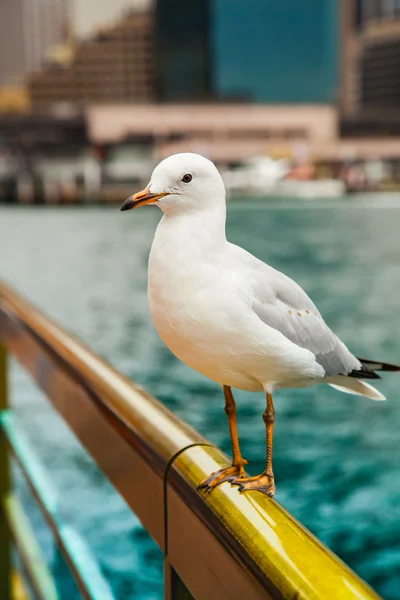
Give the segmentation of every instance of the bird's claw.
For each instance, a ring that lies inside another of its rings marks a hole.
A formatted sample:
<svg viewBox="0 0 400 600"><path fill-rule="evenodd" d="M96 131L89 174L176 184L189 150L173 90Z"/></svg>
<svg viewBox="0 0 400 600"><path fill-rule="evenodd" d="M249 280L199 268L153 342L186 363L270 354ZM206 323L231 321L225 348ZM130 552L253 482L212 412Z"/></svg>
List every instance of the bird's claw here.
<svg viewBox="0 0 400 600"><path fill-rule="evenodd" d="M213 489L219 485L227 481L233 482L235 480L240 481L240 479L245 477L245 473L242 465L231 465L231 466L220 470L213 473L207 478L200 483L197 489L199 490L203 489L205 493L209 493ZM247 464L247 461L243 460L243 464Z"/></svg>
<svg viewBox="0 0 400 600"><path fill-rule="evenodd" d="M276 490L275 486L274 477L275 476L264 473L258 476L245 478L236 478L230 481L231 485L235 485L239 487L239 492L243 492L249 490L258 491L270 497L274 496Z"/></svg>

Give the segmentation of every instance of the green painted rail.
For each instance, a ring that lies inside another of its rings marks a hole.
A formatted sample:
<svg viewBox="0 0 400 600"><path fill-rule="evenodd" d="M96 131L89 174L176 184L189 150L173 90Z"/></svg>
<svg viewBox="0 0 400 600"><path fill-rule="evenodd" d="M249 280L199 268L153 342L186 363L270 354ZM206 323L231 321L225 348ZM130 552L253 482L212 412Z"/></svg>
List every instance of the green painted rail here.
<svg viewBox="0 0 400 600"><path fill-rule="evenodd" d="M197 492L198 483L212 471L228 464L228 458L195 431L179 420L163 406L93 353L73 336L67 333L8 287L0 283L0 599L12 600L12 547L16 546L23 568L23 574L38 600L52 600L60 597L28 519L14 493L10 473L10 463L13 459L22 471L83 598L94 600L107 600L114 597L108 584L85 543L63 517L61 503L44 470L35 457L34 450L16 424L8 400L7 365L8 356L16 359L32 377L164 553L165 559L165 599L228 600L288 599L371 600L379 597L344 564L317 540L274 500L256 492L242 494L225 482L209 495Z"/></svg>

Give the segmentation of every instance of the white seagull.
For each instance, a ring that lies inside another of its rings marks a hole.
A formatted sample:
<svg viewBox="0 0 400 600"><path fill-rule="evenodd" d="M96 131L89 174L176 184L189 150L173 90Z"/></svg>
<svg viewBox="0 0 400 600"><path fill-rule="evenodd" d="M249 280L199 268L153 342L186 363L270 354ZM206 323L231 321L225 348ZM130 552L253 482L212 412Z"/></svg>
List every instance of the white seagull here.
<svg viewBox="0 0 400 600"><path fill-rule="evenodd" d="M301 388L324 382L343 392L364 396L373 400L385 400L384 396L364 379L379 379L378 371L399 371L400 367L379 362L357 358L330 329L311 300L301 287L288 277L255 257L242 248L227 241L225 232L226 210L225 188L219 172L212 162L198 154L182 153L165 158L154 170L147 188L127 199L120 209L125 211L147 204L157 204L163 213L152 244L148 270L148 298L151 316L159 336L176 357L189 366L223 387L232 448L232 465L209 476L199 487L208 491L225 481L240 486L240 490L258 490L270 496L276 492L272 467L272 440L274 420L273 393L280 388ZM266 465L262 475L247 478L243 466L247 463L241 456L236 427L236 405L231 391L232 387L250 391L265 391L266 409L262 416L266 427Z"/></svg>

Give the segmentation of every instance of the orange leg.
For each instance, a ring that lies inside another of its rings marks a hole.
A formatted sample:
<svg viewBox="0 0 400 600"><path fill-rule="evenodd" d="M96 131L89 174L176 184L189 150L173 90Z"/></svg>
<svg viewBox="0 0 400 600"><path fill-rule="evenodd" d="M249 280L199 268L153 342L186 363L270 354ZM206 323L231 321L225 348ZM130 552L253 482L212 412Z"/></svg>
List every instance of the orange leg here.
<svg viewBox="0 0 400 600"><path fill-rule="evenodd" d="M232 451L232 465L213 473L199 485L198 489L205 489L206 492L212 489L223 482L241 478L245 476L244 468L243 468L247 461L242 458L239 445L236 422L236 406L230 386L223 386L225 401L225 410L228 420L229 429Z"/></svg>
<svg viewBox="0 0 400 600"><path fill-rule="evenodd" d="M272 468L272 448L275 413L271 394L266 393L267 406L263 416L266 429L266 465L263 473L255 477L241 478L234 479L231 483L239 486L239 491L252 490L256 490L272 497L275 493L275 487L274 476Z"/></svg>

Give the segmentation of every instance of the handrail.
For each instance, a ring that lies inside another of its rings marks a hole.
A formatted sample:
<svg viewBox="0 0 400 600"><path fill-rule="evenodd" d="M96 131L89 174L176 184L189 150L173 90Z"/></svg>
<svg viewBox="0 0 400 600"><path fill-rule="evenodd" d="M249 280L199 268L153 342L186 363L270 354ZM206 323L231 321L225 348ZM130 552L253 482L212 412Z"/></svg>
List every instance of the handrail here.
<svg viewBox="0 0 400 600"><path fill-rule="evenodd" d="M210 600L283 598L344 600L356 598L365 600L379 598L363 581L317 540L274 500L252 491L241 494L226 482L208 495L197 492L197 484L210 472L228 464L226 456L140 388L127 379L4 284L0 283L0 344L24 366L47 396L165 554L166 575L165 580L166 598L179 598L183 583L195 600Z"/></svg>

